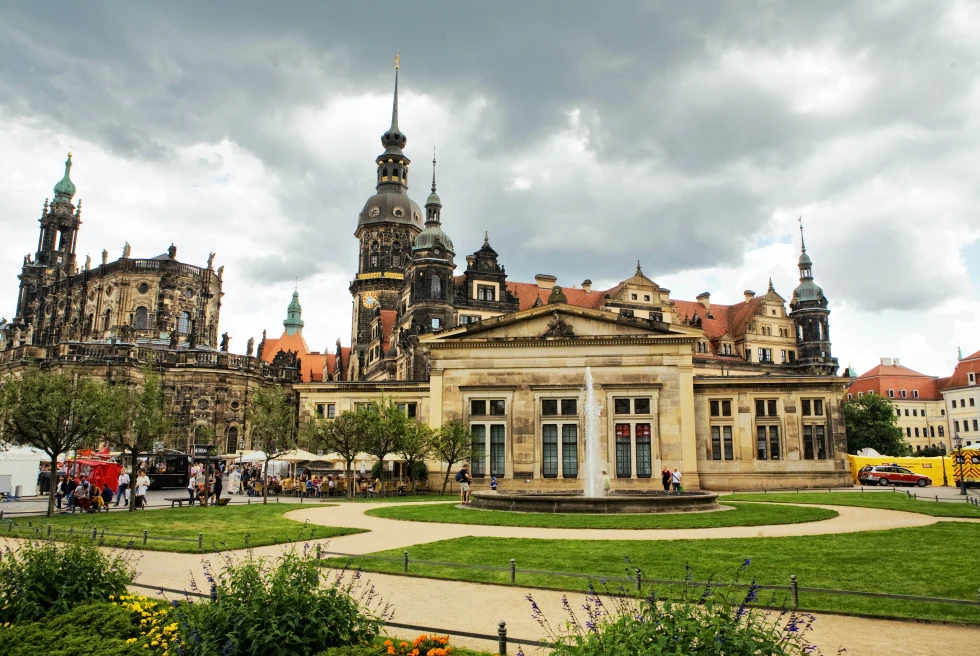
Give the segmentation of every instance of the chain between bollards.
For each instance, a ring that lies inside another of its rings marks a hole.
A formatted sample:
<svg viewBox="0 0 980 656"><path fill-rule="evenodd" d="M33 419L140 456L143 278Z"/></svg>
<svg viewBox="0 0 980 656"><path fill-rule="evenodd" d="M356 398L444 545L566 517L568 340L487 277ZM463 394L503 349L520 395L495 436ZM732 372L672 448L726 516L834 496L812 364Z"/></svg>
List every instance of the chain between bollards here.
<svg viewBox="0 0 980 656"><path fill-rule="evenodd" d="M498 637L498 652L499 656L506 656L507 652L507 630L505 621L501 620L498 624L498 629L497 633Z"/></svg>
<svg viewBox="0 0 980 656"><path fill-rule="evenodd" d="M790 588L793 608L795 609L799 607L799 602L798 583L796 575L790 575Z"/></svg>

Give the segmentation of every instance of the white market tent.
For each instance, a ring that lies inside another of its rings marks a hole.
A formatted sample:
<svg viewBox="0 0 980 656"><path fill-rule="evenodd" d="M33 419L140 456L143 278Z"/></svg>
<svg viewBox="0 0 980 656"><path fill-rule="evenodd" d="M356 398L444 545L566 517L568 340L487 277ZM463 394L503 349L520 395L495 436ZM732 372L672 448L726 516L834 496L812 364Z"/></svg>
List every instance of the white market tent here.
<svg viewBox="0 0 980 656"><path fill-rule="evenodd" d="M38 476L41 461L48 461L47 455L28 447L18 447L12 446L5 450L0 450L0 491L11 496L18 486L21 486L21 495L26 496L36 496Z"/></svg>
<svg viewBox="0 0 980 656"><path fill-rule="evenodd" d="M292 463L301 462L327 461L326 456L320 456L302 449L294 449L276 457L275 460L279 460Z"/></svg>

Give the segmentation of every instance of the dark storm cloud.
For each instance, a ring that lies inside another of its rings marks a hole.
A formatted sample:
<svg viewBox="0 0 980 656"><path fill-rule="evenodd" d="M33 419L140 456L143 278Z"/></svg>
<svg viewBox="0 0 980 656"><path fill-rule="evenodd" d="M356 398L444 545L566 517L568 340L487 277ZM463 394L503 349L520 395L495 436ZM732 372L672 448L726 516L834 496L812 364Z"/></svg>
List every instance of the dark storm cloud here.
<svg viewBox="0 0 980 656"><path fill-rule="evenodd" d="M0 105L14 115L32 116L131 159L165 159L179 146L229 139L252 153L284 181L279 202L294 223L289 255L256 254L246 274L255 281L277 282L318 271L353 270L353 218L374 184L368 174L356 188L346 180L316 178L322 166L280 130L288 108L319 108L336 96L389 89L391 51L400 47L411 87L450 103L477 96L489 101L470 136L468 169L481 174L457 178L457 216L466 217L453 228L459 258L477 248L487 227L511 274L525 279L543 269L569 280L583 276L625 278L636 255L650 262L648 272L662 274L706 266L738 264L745 246L786 200L765 192L765 183L743 187L716 181L735 163L792 170L829 139L897 123L927 130L956 131L964 118L953 111L976 72L976 61L937 34L940 3L690 3L502 2L483 4L446 1L414 4L385 2L272 4L267 2L119 4L55 2L7 5L0 31ZM859 113L817 115L795 112L783 95L717 71L719 53L734 50L778 56L807 47L833 51L873 72L875 87ZM590 147L600 165L652 166L704 182L695 190L658 202L611 182L607 190L584 190L582 180L569 179L563 188L534 186L519 194L505 194L507 163L539 148L549 135L566 127L568 113L577 107L587 119ZM855 286L855 297L877 299L872 268L859 259L848 272L870 284ZM876 241L874 235L855 235L855 253ZM595 227L591 240L571 240L581 226ZM700 88L690 80L718 74L720 82ZM325 215L350 221L345 226L324 222ZM403 116L403 128L412 135L412 117Z"/></svg>

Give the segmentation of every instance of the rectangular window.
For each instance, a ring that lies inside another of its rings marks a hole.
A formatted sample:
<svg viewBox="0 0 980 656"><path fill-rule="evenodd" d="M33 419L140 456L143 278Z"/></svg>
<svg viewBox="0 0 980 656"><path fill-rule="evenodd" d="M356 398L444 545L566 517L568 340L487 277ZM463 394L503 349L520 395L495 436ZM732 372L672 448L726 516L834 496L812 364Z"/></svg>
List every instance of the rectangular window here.
<svg viewBox="0 0 980 656"><path fill-rule="evenodd" d="M918 416L918 411L917 409L913 409L912 411L912 415L913 417Z"/></svg>
<svg viewBox="0 0 980 656"><path fill-rule="evenodd" d="M772 350L768 348L759 348L758 350L759 362L772 362Z"/></svg>
<svg viewBox="0 0 980 656"><path fill-rule="evenodd" d="M777 401L772 399L768 400L757 399L755 403L756 405L756 415L763 417L773 417L777 416Z"/></svg>
<svg viewBox="0 0 980 656"><path fill-rule="evenodd" d="M817 450L817 458L822 460L827 458L827 454L825 434L825 427L821 425L815 427L815 434Z"/></svg>
<svg viewBox="0 0 980 656"><path fill-rule="evenodd" d="M721 426L711 426L711 460L722 460L721 441Z"/></svg>
<svg viewBox="0 0 980 656"><path fill-rule="evenodd" d="M911 428L909 427L906 428L907 437L911 437Z"/></svg>
<svg viewBox="0 0 980 656"><path fill-rule="evenodd" d="M486 425L471 425L471 431L473 442L471 461L472 476L485 476L486 472Z"/></svg>
<svg viewBox="0 0 980 656"><path fill-rule="evenodd" d="M406 417L411 418L415 418L417 405L416 403L398 403L397 407Z"/></svg>
<svg viewBox="0 0 980 656"><path fill-rule="evenodd" d="M636 441L636 458L637 476L647 478L652 477L651 425L648 423L640 423L635 425Z"/></svg>
<svg viewBox="0 0 980 656"><path fill-rule="evenodd" d="M734 460L732 426L722 426L722 433L724 453L724 460Z"/></svg>
<svg viewBox="0 0 980 656"><path fill-rule="evenodd" d="M487 414L486 409L487 402L484 400L471 400L470 405L470 414L476 416L483 416Z"/></svg>
<svg viewBox="0 0 980 656"><path fill-rule="evenodd" d="M909 410L908 408L905 408L904 411L905 416L907 417L910 415Z"/></svg>
<svg viewBox="0 0 980 656"><path fill-rule="evenodd" d="M614 401L614 410L615 414L630 414L631 407L629 398L615 398Z"/></svg>
<svg viewBox="0 0 980 656"><path fill-rule="evenodd" d="M734 460L732 430L732 426L711 426L711 433L712 437L711 456L712 460Z"/></svg>
<svg viewBox="0 0 980 656"><path fill-rule="evenodd" d="M769 426L769 436L770 458L772 460L780 460L779 428L776 426Z"/></svg>
<svg viewBox="0 0 980 656"><path fill-rule="evenodd" d="M710 415L712 417L716 417L720 416L720 401L714 400L709 401Z"/></svg>
<svg viewBox="0 0 980 656"><path fill-rule="evenodd" d="M434 329L440 329L441 327L441 318L436 317L432 317L434 318L431 318L431 327Z"/></svg>
<svg viewBox="0 0 980 656"><path fill-rule="evenodd" d="M788 352L789 358L789 362L791 363L795 362L796 355L794 351L790 351Z"/></svg>
<svg viewBox="0 0 980 656"><path fill-rule="evenodd" d="M804 459L809 460L814 459L814 444L813 439L814 427L806 424L803 428L804 454Z"/></svg>
<svg viewBox="0 0 980 656"><path fill-rule="evenodd" d="M650 414L650 398L637 398L633 400L634 408L634 414Z"/></svg>
<svg viewBox="0 0 980 656"><path fill-rule="evenodd" d="M631 447L631 428L630 424L615 424L616 438L616 473L618 478L630 478L632 474Z"/></svg>
<svg viewBox="0 0 980 656"><path fill-rule="evenodd" d="M547 478L554 478L558 476L558 437L557 425L553 424L546 424L542 426L542 475Z"/></svg>
<svg viewBox="0 0 980 656"><path fill-rule="evenodd" d="M919 436L920 438L920 432L919 427L915 427L914 430L914 436L918 438Z"/></svg>
<svg viewBox="0 0 980 656"><path fill-rule="evenodd" d="M802 416L811 416L812 411L811 404L811 400L801 400L802 412Z"/></svg>
<svg viewBox="0 0 980 656"><path fill-rule="evenodd" d="M781 350L781 363L787 363L787 351L785 350Z"/></svg>
<svg viewBox="0 0 980 656"><path fill-rule="evenodd" d="M491 438L490 465L490 472L492 476L504 477L505 473L506 458L505 445L505 427L499 424L490 426Z"/></svg>
<svg viewBox="0 0 980 656"><path fill-rule="evenodd" d="M558 399L542 399L542 412L541 410L543 416L554 416L558 414Z"/></svg>
<svg viewBox="0 0 980 656"><path fill-rule="evenodd" d="M564 478L572 478L577 477L578 471L578 464L577 445L578 447L577 425L573 424L566 424L562 426L562 473Z"/></svg>
<svg viewBox="0 0 980 656"><path fill-rule="evenodd" d="M577 416L577 399L561 399L561 414L564 416Z"/></svg>
<svg viewBox="0 0 980 656"><path fill-rule="evenodd" d="M969 400L969 403L970 407L975 407L975 400L972 396Z"/></svg>
<svg viewBox="0 0 980 656"><path fill-rule="evenodd" d="M506 414L505 404L505 400L490 400L490 414L496 416L502 416Z"/></svg>
<svg viewBox="0 0 980 656"><path fill-rule="evenodd" d="M336 404L332 403L327 404L327 418L332 419L336 417Z"/></svg>
<svg viewBox="0 0 980 656"><path fill-rule="evenodd" d="M767 436L767 427L763 426L757 426L757 459L762 460L768 459Z"/></svg>
<svg viewBox="0 0 980 656"><path fill-rule="evenodd" d="M979 420L975 419L973 421L972 419L973 429L974 431L978 431L978 421Z"/></svg>
<svg viewBox="0 0 980 656"><path fill-rule="evenodd" d="M477 296L478 300L487 301L495 301L495 287L488 285L478 285L477 290Z"/></svg>

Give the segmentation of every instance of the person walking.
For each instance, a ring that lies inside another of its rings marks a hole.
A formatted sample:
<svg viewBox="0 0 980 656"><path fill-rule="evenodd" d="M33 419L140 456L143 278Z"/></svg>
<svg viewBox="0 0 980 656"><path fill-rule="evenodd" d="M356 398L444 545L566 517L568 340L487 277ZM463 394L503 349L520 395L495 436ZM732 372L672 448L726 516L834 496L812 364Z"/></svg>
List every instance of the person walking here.
<svg viewBox="0 0 980 656"><path fill-rule="evenodd" d="M135 492L136 493L135 506L136 509L145 509L147 502L147 494L150 483L150 480L145 471L141 470L140 471L137 477Z"/></svg>
<svg viewBox="0 0 980 656"><path fill-rule="evenodd" d="M67 495L67 487L65 479L65 476L59 476L57 484L55 497L56 507L60 511L62 508L62 501Z"/></svg>
<svg viewBox="0 0 980 656"><path fill-rule="evenodd" d="M120 499L124 501L127 506L129 503L128 491L130 483L130 475L124 471L122 471L118 479L118 489L114 505L119 507L120 503Z"/></svg>
<svg viewBox="0 0 980 656"><path fill-rule="evenodd" d="M222 479L222 473L220 470L215 473L214 479L212 485L212 489L213 493L214 503L217 504L219 498L222 491L223 486Z"/></svg>
<svg viewBox="0 0 980 656"><path fill-rule="evenodd" d="M609 494L611 489L611 481L610 477L604 469L601 473L602 479L602 484L603 490L605 494Z"/></svg>
<svg viewBox="0 0 980 656"><path fill-rule="evenodd" d="M192 468L188 481L187 488L189 499L189 505L192 507L197 496L197 481L195 473L195 468Z"/></svg>
<svg viewBox="0 0 980 656"><path fill-rule="evenodd" d="M469 505L469 500L470 485L472 478L468 469L468 464L464 463L455 478L456 482L460 484L460 496L462 505Z"/></svg>
<svg viewBox="0 0 980 656"><path fill-rule="evenodd" d="M665 467L662 471L662 484L664 491L669 491L671 486L671 473L669 469Z"/></svg>
<svg viewBox="0 0 980 656"><path fill-rule="evenodd" d="M677 492L681 491L681 485L682 475L676 467L671 475L671 480L673 491Z"/></svg>

